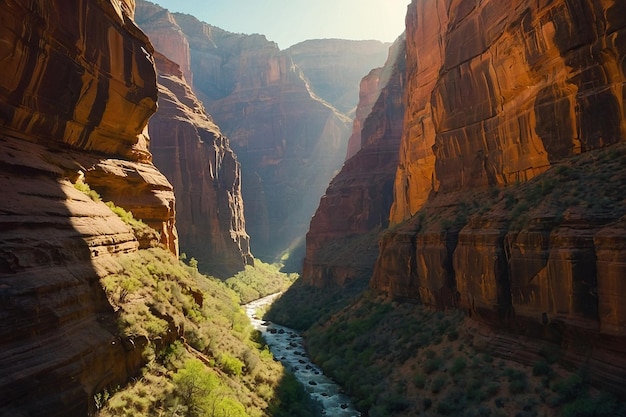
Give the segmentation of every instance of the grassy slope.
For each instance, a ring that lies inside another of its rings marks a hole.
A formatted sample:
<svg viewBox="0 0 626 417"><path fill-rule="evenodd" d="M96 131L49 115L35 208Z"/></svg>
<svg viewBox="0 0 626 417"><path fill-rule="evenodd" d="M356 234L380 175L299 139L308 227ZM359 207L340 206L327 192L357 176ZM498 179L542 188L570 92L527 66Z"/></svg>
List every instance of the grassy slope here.
<svg viewBox="0 0 626 417"><path fill-rule="evenodd" d="M121 339L141 349L145 365L131 383L123 387L108 387L94 397L99 416L211 416L215 417L272 416L293 416L295 409L300 416L317 416L318 411L300 384L274 359L258 333L254 331L240 304L240 295L231 288L238 289L245 296L255 295L262 296L286 288L296 277L278 273L276 267L260 264L229 280L228 285L217 279L199 273L194 262L186 265L160 246L118 256L119 268L100 281L118 315L118 331ZM133 228L136 235L143 236L149 228L121 208L108 204L115 213ZM99 201L99 196L84 184L77 184L77 188Z"/></svg>

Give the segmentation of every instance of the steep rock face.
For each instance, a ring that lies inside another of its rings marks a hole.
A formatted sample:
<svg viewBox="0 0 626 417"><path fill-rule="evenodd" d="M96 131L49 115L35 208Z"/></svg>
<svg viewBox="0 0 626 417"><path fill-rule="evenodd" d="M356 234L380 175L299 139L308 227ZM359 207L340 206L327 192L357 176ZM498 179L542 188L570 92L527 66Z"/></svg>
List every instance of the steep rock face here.
<svg viewBox="0 0 626 417"><path fill-rule="evenodd" d="M189 46L187 39L174 18L168 11L153 3L142 0L137 1L136 22L144 31L149 37L155 49L167 57L179 66L186 81L190 86L193 84L193 75L191 69L191 60Z"/></svg>
<svg viewBox="0 0 626 417"><path fill-rule="evenodd" d="M398 160L398 150L402 131L404 111L403 101L405 70L404 38L400 37L392 47L386 65L377 72L387 74L387 82L373 107L369 102L371 94L363 94L358 108L368 107L372 109L363 126L361 134L362 142L359 151L345 163L342 169L332 180L312 220L306 239L306 255L303 268L302 278L305 283L320 287L343 285L348 279L361 276L365 273L371 273L376 254L368 253L362 257L356 256L361 250L355 250L347 257L351 260L346 263L346 257L341 248L346 248L350 239L362 248L366 242L356 237L387 228L389 212L393 198L393 183ZM328 253L327 247L333 247L332 253ZM372 234L369 239L376 240L376 235ZM368 85L367 80L360 85ZM355 126L360 122L354 121Z"/></svg>
<svg viewBox="0 0 626 417"><path fill-rule="evenodd" d="M347 161L361 149L361 133L365 119L370 113L374 104L378 99L381 88L386 84L381 81L382 66L371 70L360 82L359 97L359 101L355 112L355 116L353 122L352 133L348 141L346 156Z"/></svg>
<svg viewBox="0 0 626 417"><path fill-rule="evenodd" d="M177 224L182 250L199 261L199 267L214 275L224 278L231 276L253 262L249 247L249 238L246 232L241 191L241 170L235 154L230 148L228 140L220 131L186 83L177 65L160 54L156 54L160 98L159 110L151 119L149 125L152 151L155 163L174 185L178 218Z"/></svg>
<svg viewBox="0 0 626 417"><path fill-rule="evenodd" d="M363 90L359 90L359 81L373 68L379 67L385 62L390 44L377 41L357 41L337 39L320 39L318 40L308 40L292 46L285 50L291 57L294 63L303 71L313 90L318 95L323 99L345 114L352 114L359 99L359 95Z"/></svg>
<svg viewBox="0 0 626 417"><path fill-rule="evenodd" d="M439 308L460 307L477 319L519 334L560 343L567 363L589 365L593 377L615 390L622 390L626 364L624 317L618 303L622 296L618 275L623 269L624 233L624 152L624 90L626 83L625 53L626 19L624 4L600 1L505 2L492 0L478 3L464 1L412 2L407 18L407 105L391 221L399 225L384 236L371 285L395 297L415 299Z"/></svg>
<svg viewBox="0 0 626 417"><path fill-rule="evenodd" d="M154 184L159 190L159 208L165 204L171 212L158 228L169 238L174 237L172 197L171 187L151 164L144 130L148 117L155 111L157 90L150 42L131 20L135 1L84 1L70 2L6 1L0 4L0 63L0 162L2 198L0 202L0 366L0 414L15 416L52 416L85 415L94 411L92 396L106 387L121 384L139 368L140 352L118 340L114 313L99 283L99 278L119 269L114 254L138 250L138 243L132 231L104 203L93 200L71 185L98 166L112 168L112 161L121 161L126 175L140 177L134 184L149 190ZM103 173L104 181L111 181L115 174Z"/></svg>
<svg viewBox="0 0 626 417"><path fill-rule="evenodd" d="M496 0L484 1L477 6L465 1L441 2L412 2L407 17L407 52L408 56L407 109L408 118L401 149L401 160L396 181L396 200L392 212L392 221L399 222L416 213L432 191L444 192L486 185L504 185L528 180L563 158L620 141L626 133L623 94L624 70L621 62L624 55L624 5L600 0L546 2L536 6L522 0L511 3Z"/></svg>
<svg viewBox="0 0 626 417"><path fill-rule="evenodd" d="M242 166L242 191L245 203L246 228L251 238L253 254L263 259L273 260L285 250L296 244L304 236L318 200L336 170L342 165L348 135L348 119L328 104L313 95L300 70L286 53L260 35L242 35L230 33L201 22L190 16L175 14L175 18L190 43L195 91L224 133L229 138Z"/></svg>

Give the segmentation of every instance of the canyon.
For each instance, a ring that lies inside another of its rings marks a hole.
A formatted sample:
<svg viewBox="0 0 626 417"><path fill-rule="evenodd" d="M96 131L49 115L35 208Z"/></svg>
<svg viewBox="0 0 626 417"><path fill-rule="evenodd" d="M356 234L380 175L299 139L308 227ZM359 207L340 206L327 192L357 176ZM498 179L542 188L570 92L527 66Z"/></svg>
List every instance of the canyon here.
<svg viewBox="0 0 626 417"><path fill-rule="evenodd" d="M389 218L389 226L380 236L380 248L369 287L393 299L419 303L438 309L460 309L473 319L499 330L499 343L520 362L533 363L544 345L522 342L527 339L557 345L569 366L588 366L593 381L622 393L626 368L622 311L618 306L623 298L619 276L624 270L623 254L624 188L624 112L626 16L623 5L605 1L505 2L496 0L477 2L445 1L412 2L408 9L406 33L406 78L402 93L405 107L393 191L386 190L386 198L393 199L390 209L378 213L381 219ZM337 244L334 251L322 251L327 241L346 241L359 230L351 225L350 211L359 204L338 202L366 194L378 175L368 166L351 174L364 183L349 193L338 174L329 187L308 232L307 253L302 279L308 285L325 288L342 287L354 271L336 266L339 259L354 259ZM346 161L344 168L357 165L363 148ZM377 231L372 224L366 230Z"/></svg>
<svg viewBox="0 0 626 417"><path fill-rule="evenodd" d="M448 336L460 352L470 338L494 356L531 367L544 357L546 349L557 350L560 367L583 370L595 388L623 396L626 385L626 289L622 283L626 265L626 3L607 0L480 0L413 0L408 7L405 32L391 45L375 41L309 40L283 51L262 35L235 34L142 0L80 0L73 3L9 0L0 4L0 181L4 197L0 205L0 415L92 415L95 411L94 396L108 387L125 384L145 362L145 339L122 336L117 325L119 309L104 290L103 280L123 270L118 257L160 246L177 258L183 251L196 259L199 269L224 280L254 264L254 256L271 262L284 259L306 243L299 290L309 291L301 305L291 306L294 318L306 307L326 311L311 294L335 294L357 282L368 284L363 301L317 323L335 342L354 330L353 320L390 313L392 318L423 317L445 326L466 319L461 341ZM167 335L159 338L160 345L191 337L167 316ZM114 213L117 205L149 226L138 231ZM399 357L412 352L391 338L380 343ZM201 307L203 295L182 286ZM372 346L361 343L359 355L371 354ZM405 376L408 369L392 369L386 374Z"/></svg>
<svg viewBox="0 0 626 417"><path fill-rule="evenodd" d="M265 261L274 262L303 246L304 236L321 195L343 162L350 130L350 119L346 114L354 109L358 96L358 80L372 68L385 61L388 45L375 41L316 40L302 43L283 51L262 35L235 34L200 21L193 16L170 12L150 2L137 1L137 23L153 40L156 50L179 64L186 80L229 142L241 166L241 188L245 218L252 254ZM181 243L186 241L186 232L181 228Z"/></svg>

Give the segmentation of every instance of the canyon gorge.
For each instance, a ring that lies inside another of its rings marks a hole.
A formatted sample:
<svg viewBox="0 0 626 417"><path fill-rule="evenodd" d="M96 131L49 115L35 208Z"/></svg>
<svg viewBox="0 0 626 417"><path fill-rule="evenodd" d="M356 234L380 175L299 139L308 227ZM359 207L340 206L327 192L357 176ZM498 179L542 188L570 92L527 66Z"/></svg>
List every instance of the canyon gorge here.
<svg viewBox="0 0 626 417"><path fill-rule="evenodd" d="M626 2L607 0L413 0L407 5L406 30L391 44L377 41L309 40L282 50L262 34L237 34L143 0L85 0L51 2L8 0L0 3L0 181L3 195L0 210L0 416L85 416L97 413L97 395L114 386L123 386L177 341L209 367L224 359L212 353L223 335L198 336L210 289L183 280L167 297L181 295L185 321L161 301L145 307L164 324L157 334L128 336L119 327L124 298L141 305L142 298L105 284L128 268L123 257L144 256L159 248L175 259L185 252L192 269L225 280L259 262L286 261L302 269L293 294L287 291L277 303L294 322L315 309L318 315L302 329L317 365L347 362L380 349L373 338L329 359L330 346L353 333L352 320L385 316L410 327L413 313L424 323L462 323L447 338L457 352L480 352L530 369L553 352L556 366L581 371L593 390L622 397L626 389L626 118ZM345 385L362 415L450 415L433 388L427 399L397 392L395 404L380 402L362 380ZM434 331L423 337L417 330L400 341L390 337L382 344L397 357L430 360L425 348L442 335ZM390 361L377 382L420 386L409 363ZM248 386L256 385L249 346L236 348ZM271 398L249 393L251 404L272 416ZM244 326L230 312L225 323L234 330ZM567 406L554 400L549 415L563 413ZM352 300L334 309L343 291ZM146 224L139 226L123 218L123 212ZM357 328L362 336L375 327L371 325Z"/></svg>

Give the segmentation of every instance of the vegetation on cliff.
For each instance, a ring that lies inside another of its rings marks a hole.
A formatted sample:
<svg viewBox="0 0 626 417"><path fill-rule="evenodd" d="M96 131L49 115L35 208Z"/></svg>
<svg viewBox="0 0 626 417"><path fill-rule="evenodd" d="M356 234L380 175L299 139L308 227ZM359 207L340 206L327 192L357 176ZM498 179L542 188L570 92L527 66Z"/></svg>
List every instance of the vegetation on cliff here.
<svg viewBox="0 0 626 417"><path fill-rule="evenodd" d="M448 312L436 311L417 304L392 302L368 293L323 324L312 327L306 334L309 353L354 399L359 408L371 417L432 415L471 416L613 416L626 414L626 405L609 394L599 392L590 386L585 369L569 370L558 365L558 352L546 344L540 357L530 366L523 366L512 358L498 357L486 348L490 337L495 337L489 330L466 318L459 310Z"/></svg>
<svg viewBox="0 0 626 417"><path fill-rule="evenodd" d="M95 397L101 408L99 416L175 415L186 416L273 416L290 415L287 410L300 407L311 408L308 404L309 399L301 385L276 362L257 332L253 330L239 303L239 296L220 280L200 274L195 267L184 264L163 249L153 248L122 256L122 270L101 280L110 301L117 310L119 331L125 342L142 348L146 364L132 384L117 392L112 386Z"/></svg>
<svg viewBox="0 0 626 417"><path fill-rule="evenodd" d="M448 267L453 279L440 285L450 285L447 299L433 291L402 292L408 281L399 281L376 291L364 290L366 285L325 289L307 286L298 280L275 305L267 316L289 326L305 329L309 355L353 397L360 410L371 416L447 415L464 416L482 415L613 416L626 414L626 403L610 394L611 390L594 376L593 362L580 364L572 350L591 352L591 344L601 339L588 336L595 333L568 334L558 316L544 316L545 323L529 321L509 310L493 311L492 315L506 318L497 328L485 326L453 308L458 299L454 265L450 256L448 265L442 264L442 272ZM598 227L617 221L626 214L624 172L626 148L623 144L579 155L559 164L528 182L504 187L487 187L469 192L433 196L420 212L407 221L392 227L381 234L381 242L405 241L429 244L428 236L437 236L454 251L462 229L495 218L506 234L513 237L544 230L553 230L567 222ZM401 259L396 251L386 267L391 276L395 264L408 277L409 272L404 270L414 252ZM429 285L417 269L412 286ZM335 263L337 252L326 249L329 264ZM586 306L584 311L593 311L593 303Z"/></svg>
<svg viewBox="0 0 626 417"><path fill-rule="evenodd" d="M131 356L140 356L139 361L145 364L139 373L127 387L106 387L93 398L99 416L129 416L165 414L175 416L289 416L294 409L316 409L301 385L276 362L258 333L252 329L249 320L240 306L240 297L261 296L282 289L294 279L278 272L276 267L260 263L228 280L227 284L218 279L200 274L193 258L186 264L158 245L155 240L152 247L117 256L108 274L100 280L109 301L116 312L119 339ZM145 235L148 227L125 210L110 203L109 207L139 236ZM100 196L80 181L75 187L95 201L100 201Z"/></svg>

